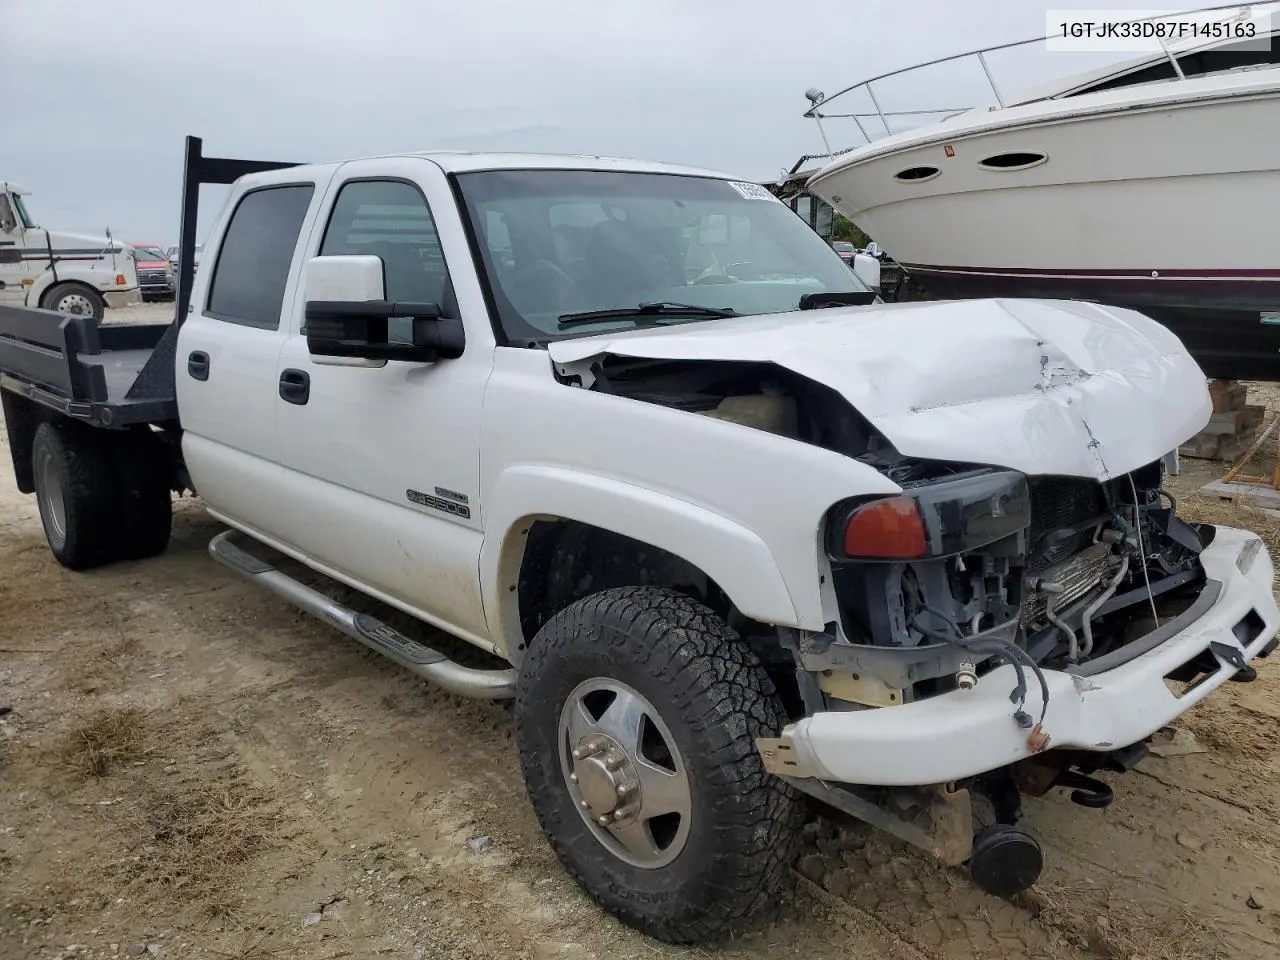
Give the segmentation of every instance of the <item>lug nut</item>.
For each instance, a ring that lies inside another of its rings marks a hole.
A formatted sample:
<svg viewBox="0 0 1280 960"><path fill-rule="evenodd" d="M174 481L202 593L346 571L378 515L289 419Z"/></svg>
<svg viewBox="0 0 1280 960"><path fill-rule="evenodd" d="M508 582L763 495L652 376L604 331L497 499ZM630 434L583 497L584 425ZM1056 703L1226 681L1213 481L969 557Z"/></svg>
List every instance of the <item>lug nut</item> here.
<svg viewBox="0 0 1280 960"><path fill-rule="evenodd" d="M584 809L589 809L591 804L585 799L580 800L580 806Z"/></svg>
<svg viewBox="0 0 1280 960"><path fill-rule="evenodd" d="M616 791L619 796L624 796L630 791L630 786L626 784L621 784L617 786Z"/></svg>
<svg viewBox="0 0 1280 960"><path fill-rule="evenodd" d="M569 778L570 782L574 783L578 783L578 778L576 773L570 773Z"/></svg>
<svg viewBox="0 0 1280 960"><path fill-rule="evenodd" d="M573 759L580 760L584 759L586 755L581 748L575 748L572 753Z"/></svg>
<svg viewBox="0 0 1280 960"><path fill-rule="evenodd" d="M603 815L597 818L597 823L601 826L608 826L612 822L612 818L608 815Z"/></svg>

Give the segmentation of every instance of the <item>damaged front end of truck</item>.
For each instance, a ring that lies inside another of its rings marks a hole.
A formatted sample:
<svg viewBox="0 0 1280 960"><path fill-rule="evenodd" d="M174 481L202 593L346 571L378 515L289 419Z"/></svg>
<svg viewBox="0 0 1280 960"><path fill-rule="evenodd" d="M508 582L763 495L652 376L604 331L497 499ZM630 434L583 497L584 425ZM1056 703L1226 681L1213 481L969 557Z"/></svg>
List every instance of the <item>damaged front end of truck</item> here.
<svg viewBox="0 0 1280 960"><path fill-rule="evenodd" d="M826 448L874 469L899 489L851 494L827 509L818 536L831 615L823 630L776 629L779 644L793 660L804 715L758 746L768 769L807 793L969 870L986 890L1008 895L1032 883L1043 865L1040 848L1020 826L1021 799L1063 786L1084 807L1106 807L1113 796L1100 772L1128 770L1143 758L1149 736L1222 683L1254 678L1248 660L1271 652L1280 617L1271 594L1272 561L1256 535L1183 520L1164 481L1168 454L1209 417L1204 378L1174 338L1137 314L1076 303L927 304L872 323L852 310L770 329L766 318L721 321L695 339L655 331L551 345L558 378L568 385L712 417Z"/></svg>

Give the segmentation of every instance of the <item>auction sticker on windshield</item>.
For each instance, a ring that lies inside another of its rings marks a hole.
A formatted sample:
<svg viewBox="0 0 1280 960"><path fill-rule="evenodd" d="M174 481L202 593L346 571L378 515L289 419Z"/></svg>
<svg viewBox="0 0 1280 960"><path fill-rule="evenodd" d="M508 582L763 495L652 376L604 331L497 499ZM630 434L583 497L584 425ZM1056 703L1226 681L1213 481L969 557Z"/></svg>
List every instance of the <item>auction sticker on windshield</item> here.
<svg viewBox="0 0 1280 960"><path fill-rule="evenodd" d="M730 184L744 199L773 200L778 199L761 185L747 182L732 182L731 180Z"/></svg>

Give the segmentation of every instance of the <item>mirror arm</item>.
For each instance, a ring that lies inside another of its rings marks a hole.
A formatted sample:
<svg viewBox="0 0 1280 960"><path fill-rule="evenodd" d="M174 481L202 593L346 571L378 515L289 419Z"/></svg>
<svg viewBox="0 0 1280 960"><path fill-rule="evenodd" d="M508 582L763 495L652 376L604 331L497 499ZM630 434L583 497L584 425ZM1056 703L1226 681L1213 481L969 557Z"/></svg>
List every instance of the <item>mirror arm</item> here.
<svg viewBox="0 0 1280 960"><path fill-rule="evenodd" d="M462 355L465 344L465 337L463 324L459 319L442 317L438 319L415 323L414 333L415 345L427 347L436 351L441 359L457 359Z"/></svg>
<svg viewBox="0 0 1280 960"><path fill-rule="evenodd" d="M306 301L305 306L305 315L308 320L345 319L365 318L376 319L386 319L397 317L435 318L440 316L440 307L432 303L398 302L375 300L373 301Z"/></svg>

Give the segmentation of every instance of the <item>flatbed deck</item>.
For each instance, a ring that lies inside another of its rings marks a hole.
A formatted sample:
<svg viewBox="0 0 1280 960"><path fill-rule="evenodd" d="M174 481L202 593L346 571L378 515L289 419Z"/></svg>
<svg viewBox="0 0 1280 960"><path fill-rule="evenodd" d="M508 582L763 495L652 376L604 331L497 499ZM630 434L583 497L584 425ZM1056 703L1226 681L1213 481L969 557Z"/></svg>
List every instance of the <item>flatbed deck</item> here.
<svg viewBox="0 0 1280 960"><path fill-rule="evenodd" d="M101 324L92 317L63 314L41 309L0 305L0 387L78 420L107 428L122 429L136 424L177 421L177 407L172 374L172 344L177 328L171 324Z"/></svg>

